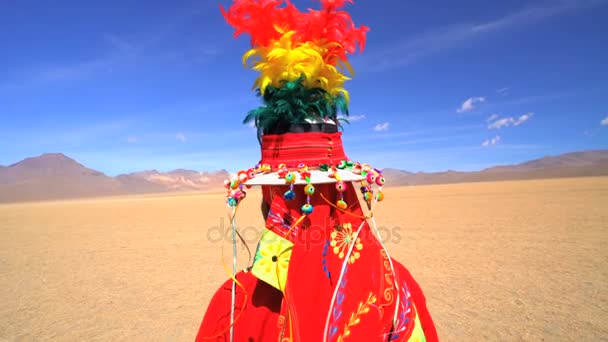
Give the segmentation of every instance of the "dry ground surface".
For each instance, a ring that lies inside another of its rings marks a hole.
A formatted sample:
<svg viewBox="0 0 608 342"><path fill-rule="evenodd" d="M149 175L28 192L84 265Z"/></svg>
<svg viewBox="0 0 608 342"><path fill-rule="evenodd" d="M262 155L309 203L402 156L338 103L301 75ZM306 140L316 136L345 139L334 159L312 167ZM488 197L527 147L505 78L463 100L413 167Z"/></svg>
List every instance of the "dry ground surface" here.
<svg viewBox="0 0 608 342"><path fill-rule="evenodd" d="M608 339L608 178L579 178L573 179L480 183L389 188L376 216L394 257L406 265L422 286L442 340L449 341L595 341ZM218 242L219 230L227 231L222 194L187 194L2 205L0 211L0 340L123 341L193 341L210 296L225 278L220 256L222 245L228 257L229 245ZM252 192L241 208L240 224L251 224L247 234L252 248L256 229L261 227L257 193Z"/></svg>

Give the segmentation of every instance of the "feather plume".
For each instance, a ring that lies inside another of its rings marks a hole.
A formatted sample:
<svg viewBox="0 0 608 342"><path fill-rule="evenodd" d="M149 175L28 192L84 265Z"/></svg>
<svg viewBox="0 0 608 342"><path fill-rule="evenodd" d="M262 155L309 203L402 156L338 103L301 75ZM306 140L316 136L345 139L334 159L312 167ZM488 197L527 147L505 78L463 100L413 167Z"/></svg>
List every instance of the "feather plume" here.
<svg viewBox="0 0 608 342"><path fill-rule="evenodd" d="M255 81L253 87L265 105L249 112L245 118L244 123L254 122L259 131L268 131L278 126L304 122L307 118L316 118L331 119L339 125L347 120L337 114L341 112L348 116L349 93L343 85L354 75L354 71L348 60L348 55L364 49L368 27L364 26L356 27L350 15L341 9L348 3L352 4L354 0L319 0L321 10L310 9L306 12L301 12L288 0L233 0L233 4L227 10L220 6L221 13L229 24L235 29L234 37L247 33L251 38L251 49L242 56L243 65L259 73L259 77Z"/></svg>

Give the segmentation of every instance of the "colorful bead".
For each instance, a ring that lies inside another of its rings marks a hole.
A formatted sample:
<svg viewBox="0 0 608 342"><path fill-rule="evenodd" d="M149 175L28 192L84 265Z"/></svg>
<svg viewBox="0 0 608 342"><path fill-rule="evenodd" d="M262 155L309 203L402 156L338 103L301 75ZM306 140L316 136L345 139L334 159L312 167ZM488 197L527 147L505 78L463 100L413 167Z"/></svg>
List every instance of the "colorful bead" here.
<svg viewBox="0 0 608 342"><path fill-rule="evenodd" d="M346 191L346 184L342 181L338 181L336 184L336 190L341 193Z"/></svg>
<svg viewBox="0 0 608 342"><path fill-rule="evenodd" d="M234 177L230 180L230 188L232 189L236 189L240 186L240 182L239 182L238 178Z"/></svg>
<svg viewBox="0 0 608 342"><path fill-rule="evenodd" d="M385 178L382 176L380 176L376 178L376 184L379 186L381 186L385 184Z"/></svg>
<svg viewBox="0 0 608 342"><path fill-rule="evenodd" d="M342 160L342 162L341 160L337 166L338 169L345 169L347 165L347 162L344 160Z"/></svg>
<svg viewBox="0 0 608 342"><path fill-rule="evenodd" d="M352 161L346 161L346 167L351 168L353 167L355 163Z"/></svg>
<svg viewBox="0 0 608 342"><path fill-rule="evenodd" d="M384 193L380 191L376 194L376 197L377 201L382 201L384 198Z"/></svg>
<svg viewBox="0 0 608 342"><path fill-rule="evenodd" d="M360 164L358 163L354 163L352 167L352 169L353 173L357 174L361 174L362 172L362 168Z"/></svg>
<svg viewBox="0 0 608 342"><path fill-rule="evenodd" d="M308 195L313 195L315 193L315 189L313 185L311 184L307 184L304 188L304 192Z"/></svg>
<svg viewBox="0 0 608 342"><path fill-rule="evenodd" d="M296 181L296 175L294 173L290 172L285 175L285 177L286 183L291 184L295 183Z"/></svg>
<svg viewBox="0 0 608 342"><path fill-rule="evenodd" d="M284 198L287 200L293 200L295 197L295 192L292 190L287 190L284 194Z"/></svg>
<svg viewBox="0 0 608 342"><path fill-rule="evenodd" d="M247 170L247 174L250 180L251 179L255 177L255 170L252 168Z"/></svg>
<svg viewBox="0 0 608 342"><path fill-rule="evenodd" d="M337 173L337 169L334 167L332 167L329 171L328 177L331 178L335 178Z"/></svg>
<svg viewBox="0 0 608 342"><path fill-rule="evenodd" d="M347 203L343 200L338 200L336 204L337 207L343 210L347 208Z"/></svg>
<svg viewBox="0 0 608 342"><path fill-rule="evenodd" d="M240 190L235 190L232 196L233 197L238 201L240 201L246 197L246 193L245 192Z"/></svg>
<svg viewBox="0 0 608 342"><path fill-rule="evenodd" d="M301 207L301 211L305 214L311 214L313 211L313 206L310 204L305 204Z"/></svg>
<svg viewBox="0 0 608 342"><path fill-rule="evenodd" d="M300 178L308 182L310 181L311 173L309 171L305 170L301 171L300 172Z"/></svg>
<svg viewBox="0 0 608 342"><path fill-rule="evenodd" d="M231 197L229 197L227 201L229 203L227 204L231 206L232 207L236 207L237 203L237 200L235 198Z"/></svg>
<svg viewBox="0 0 608 342"><path fill-rule="evenodd" d="M363 164L361 165L362 171L362 172L369 173L371 170L372 172L372 167L368 164Z"/></svg>
<svg viewBox="0 0 608 342"><path fill-rule="evenodd" d="M249 178L248 174L244 171L239 171L237 175L238 178L241 183L245 183L248 179Z"/></svg>
<svg viewBox="0 0 608 342"><path fill-rule="evenodd" d="M371 172L366 175L366 179L369 184L372 184L376 182L377 175L373 172Z"/></svg>
<svg viewBox="0 0 608 342"><path fill-rule="evenodd" d="M224 180L224 186L226 189L230 189L231 185L231 181L229 179L225 179L227 180Z"/></svg>
<svg viewBox="0 0 608 342"><path fill-rule="evenodd" d="M370 202L372 198L372 195L374 195L370 192L366 192L364 195L364 197L365 201Z"/></svg>
<svg viewBox="0 0 608 342"><path fill-rule="evenodd" d="M321 164L319 167L321 171L325 171L325 172L329 170L329 164Z"/></svg>

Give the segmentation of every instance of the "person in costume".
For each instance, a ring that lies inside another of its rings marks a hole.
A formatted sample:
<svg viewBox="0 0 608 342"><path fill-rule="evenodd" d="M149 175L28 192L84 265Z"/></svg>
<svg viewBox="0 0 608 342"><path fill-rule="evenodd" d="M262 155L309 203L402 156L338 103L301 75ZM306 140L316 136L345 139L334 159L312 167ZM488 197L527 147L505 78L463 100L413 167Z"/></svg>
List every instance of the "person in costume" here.
<svg viewBox="0 0 608 342"><path fill-rule="evenodd" d="M261 160L257 166L239 172L224 183L227 189L226 202L233 228L233 249L235 254L237 240L236 220L239 206L246 202L246 191L255 186L261 187L265 230L258 244L252 266L237 273L235 255L231 279L227 280L212 297L197 334L196 341L338 341L437 341L437 334L421 288L405 267L390 256L381 239L373 213L376 206L384 200L382 188L385 182L381 169L348 159L342 141L341 120L337 115L348 116L348 93L344 88L345 72L353 73L346 56L364 47L367 26L356 28L349 15L341 9L348 0L320 0L321 9L301 13L287 0L235 0L229 9L222 12L228 23L235 27L236 34L247 33L251 35L252 49L242 57L245 63L252 59L252 68L261 73L254 85L264 105L250 112L243 122L255 122L261 147Z"/></svg>

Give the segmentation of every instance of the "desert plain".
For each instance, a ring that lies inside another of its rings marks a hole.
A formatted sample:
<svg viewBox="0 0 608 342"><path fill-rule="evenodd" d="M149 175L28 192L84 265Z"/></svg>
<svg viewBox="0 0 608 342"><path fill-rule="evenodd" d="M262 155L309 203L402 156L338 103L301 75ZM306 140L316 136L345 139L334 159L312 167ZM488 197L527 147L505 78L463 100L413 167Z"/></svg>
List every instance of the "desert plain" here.
<svg viewBox="0 0 608 342"><path fill-rule="evenodd" d="M608 341L608 177L536 180L397 187L385 189L386 199L380 203L375 216L392 255L409 269L424 291L441 341ZM193 341L211 295L227 277L222 266L222 251L228 261L230 248L223 194L219 192L116 197L48 202L0 204L0 341ZM263 224L259 209L260 194L252 189L240 209L238 225L252 249ZM247 252L240 246L240 268L247 266Z"/></svg>

